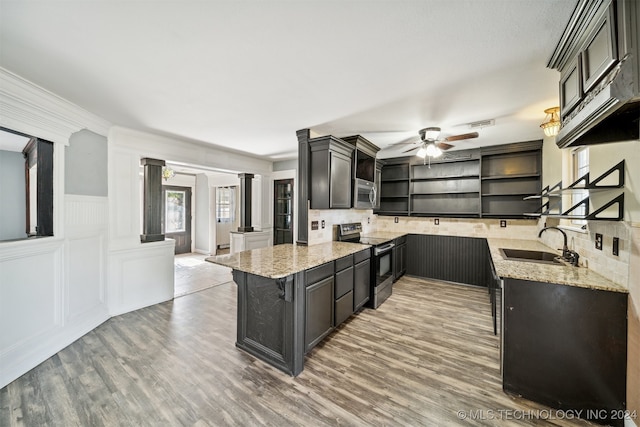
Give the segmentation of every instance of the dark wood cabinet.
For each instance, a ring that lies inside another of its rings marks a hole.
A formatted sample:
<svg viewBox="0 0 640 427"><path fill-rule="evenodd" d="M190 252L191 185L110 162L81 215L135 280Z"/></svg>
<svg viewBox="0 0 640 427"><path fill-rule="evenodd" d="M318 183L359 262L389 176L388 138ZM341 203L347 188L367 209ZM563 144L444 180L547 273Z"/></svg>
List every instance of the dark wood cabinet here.
<svg viewBox="0 0 640 427"><path fill-rule="evenodd" d="M559 92L562 126L556 138L556 144L561 148L634 140L640 136L638 121L640 112L640 49L637 41L640 21L640 10L637 0L578 0L575 8L546 66L560 72Z"/></svg>
<svg viewBox="0 0 640 427"><path fill-rule="evenodd" d="M617 62L617 48L615 32L615 21L614 6L611 2L607 8L597 20L589 33L585 44L580 56L582 68L582 81L585 92L591 90L595 85Z"/></svg>
<svg viewBox="0 0 640 427"><path fill-rule="evenodd" d="M394 263L394 274L393 272L394 281L398 280L400 277L406 273L406 259L407 249L406 236L402 236L394 240L395 245L393 249Z"/></svg>
<svg viewBox="0 0 640 427"><path fill-rule="evenodd" d="M353 310L354 312L360 309L369 301L371 288L371 279L372 275L371 268L371 250L368 249L363 251L359 252L354 255L354 279Z"/></svg>
<svg viewBox="0 0 640 427"><path fill-rule="evenodd" d="M354 149L352 145L332 136L325 136L309 140L310 154L310 205L312 209L349 209L352 204L352 156Z"/></svg>
<svg viewBox="0 0 640 427"><path fill-rule="evenodd" d="M309 270L306 273L307 276L305 292L305 352L309 351L327 335L332 331L334 323L334 263L331 262Z"/></svg>
<svg viewBox="0 0 640 427"><path fill-rule="evenodd" d="M409 214L409 161L406 157L401 159L386 159L381 171L380 196L380 203L379 214L384 215L401 215L405 216Z"/></svg>
<svg viewBox="0 0 640 427"><path fill-rule="evenodd" d="M482 151L482 171L481 177L482 217L519 218L539 210L539 201L524 198L539 194L542 188L542 140L511 145L508 149L499 149L487 148Z"/></svg>
<svg viewBox="0 0 640 427"><path fill-rule="evenodd" d="M623 426L624 420L616 415L624 412L626 395L627 331L627 293L513 279L504 279L504 298L503 343L503 384L504 390L557 409L582 411L582 416L595 422Z"/></svg>
<svg viewBox="0 0 640 427"><path fill-rule="evenodd" d="M375 177L375 195L374 212L380 211L381 201L381 196L382 174L382 170L383 162L379 160L376 160Z"/></svg>
<svg viewBox="0 0 640 427"><path fill-rule="evenodd" d="M338 326L354 313L354 307L353 302L354 298L354 276L353 255L348 256L335 261L335 289L334 293L335 297L334 322L334 326Z"/></svg>

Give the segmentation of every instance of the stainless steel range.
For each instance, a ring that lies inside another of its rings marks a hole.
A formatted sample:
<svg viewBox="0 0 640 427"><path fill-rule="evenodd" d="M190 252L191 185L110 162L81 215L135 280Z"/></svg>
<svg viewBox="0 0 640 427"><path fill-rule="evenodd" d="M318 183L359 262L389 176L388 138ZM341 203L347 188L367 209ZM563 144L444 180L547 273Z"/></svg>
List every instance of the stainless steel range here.
<svg viewBox="0 0 640 427"><path fill-rule="evenodd" d="M393 280L393 250L394 244L392 239L370 238L365 236L361 236L362 230L362 223L348 223L338 225L338 241L367 244L372 246L372 269L371 274L372 280L369 303L366 306L376 309L392 294Z"/></svg>

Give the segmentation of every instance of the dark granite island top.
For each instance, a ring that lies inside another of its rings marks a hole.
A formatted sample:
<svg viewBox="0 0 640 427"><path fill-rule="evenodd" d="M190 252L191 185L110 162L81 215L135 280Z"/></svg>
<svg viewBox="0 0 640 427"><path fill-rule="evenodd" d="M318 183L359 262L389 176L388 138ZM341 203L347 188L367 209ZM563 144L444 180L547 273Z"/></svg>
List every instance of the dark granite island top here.
<svg viewBox="0 0 640 427"><path fill-rule="evenodd" d="M357 258L370 258L370 246L361 244L337 242L330 242L311 246L287 244L207 258L207 261L232 268L234 281L238 285L237 335L236 346L245 351L289 374L295 376L303 371L305 353L332 331L335 325L334 314L334 283L339 271L334 261L341 260L339 264L352 263Z"/></svg>

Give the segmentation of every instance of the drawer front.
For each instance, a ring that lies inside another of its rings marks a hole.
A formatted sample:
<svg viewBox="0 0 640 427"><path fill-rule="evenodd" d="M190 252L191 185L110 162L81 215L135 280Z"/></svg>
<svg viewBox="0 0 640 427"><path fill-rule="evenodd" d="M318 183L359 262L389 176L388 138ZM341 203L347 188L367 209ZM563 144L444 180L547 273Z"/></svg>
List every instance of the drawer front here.
<svg viewBox="0 0 640 427"><path fill-rule="evenodd" d="M335 298L337 299L343 296L348 292L353 290L353 266L348 268L335 274Z"/></svg>
<svg viewBox="0 0 640 427"><path fill-rule="evenodd" d="M335 261L335 271L338 272L343 270L349 267L353 266L354 261L353 260L353 255L350 255L339 259Z"/></svg>
<svg viewBox="0 0 640 427"><path fill-rule="evenodd" d="M353 291L346 294L340 298L335 302L335 326L339 325L343 322L348 319L351 314L353 314Z"/></svg>
<svg viewBox="0 0 640 427"><path fill-rule="evenodd" d="M307 277L306 284L312 284L316 282L326 278L334 274L334 263L333 261L310 269L306 271L306 279Z"/></svg>
<svg viewBox="0 0 640 427"><path fill-rule="evenodd" d="M365 250L356 253L355 255L354 253L354 263L356 264L368 259L371 257L371 250L370 248Z"/></svg>

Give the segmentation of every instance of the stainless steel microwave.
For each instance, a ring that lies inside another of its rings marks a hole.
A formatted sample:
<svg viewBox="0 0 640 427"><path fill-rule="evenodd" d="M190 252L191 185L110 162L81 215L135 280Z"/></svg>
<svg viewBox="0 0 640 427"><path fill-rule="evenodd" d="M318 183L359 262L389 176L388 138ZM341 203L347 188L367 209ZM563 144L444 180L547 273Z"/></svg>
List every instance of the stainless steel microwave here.
<svg viewBox="0 0 640 427"><path fill-rule="evenodd" d="M373 182L361 179L354 179L353 203L353 207L357 209L373 209L375 206L377 197L375 184Z"/></svg>

